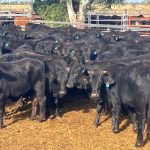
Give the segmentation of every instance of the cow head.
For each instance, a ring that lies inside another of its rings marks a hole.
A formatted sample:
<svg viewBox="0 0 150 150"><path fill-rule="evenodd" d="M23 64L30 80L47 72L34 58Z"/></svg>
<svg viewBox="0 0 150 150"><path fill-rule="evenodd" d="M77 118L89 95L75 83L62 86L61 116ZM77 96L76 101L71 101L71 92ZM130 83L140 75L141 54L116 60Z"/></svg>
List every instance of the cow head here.
<svg viewBox="0 0 150 150"><path fill-rule="evenodd" d="M80 39L79 35L75 35L73 39L75 40L79 40Z"/></svg>
<svg viewBox="0 0 150 150"><path fill-rule="evenodd" d="M59 46L56 46L52 48L51 53L54 54L60 55L60 51Z"/></svg>
<svg viewBox="0 0 150 150"><path fill-rule="evenodd" d="M6 32L3 32L2 35L4 36L6 36L10 33Z"/></svg>
<svg viewBox="0 0 150 150"><path fill-rule="evenodd" d="M120 41L121 39L119 35L113 35L115 34L112 35L114 40L116 41Z"/></svg>
<svg viewBox="0 0 150 150"><path fill-rule="evenodd" d="M86 78L87 78L89 74L88 75L88 70L82 65L84 64L79 63L75 63L72 67L70 73L67 84L67 87L70 88L74 87L74 85L81 84L85 84L87 80Z"/></svg>
<svg viewBox="0 0 150 150"><path fill-rule="evenodd" d="M70 68L68 67L65 68L57 72L57 80L59 84L60 88L59 92L58 93L59 97L63 97L66 93L66 86L68 78L70 72Z"/></svg>
<svg viewBox="0 0 150 150"><path fill-rule="evenodd" d="M102 78L100 72L99 74L98 70L93 70L89 71L89 73L90 81L89 79L91 88L90 98L94 100L98 100L100 95L100 93L99 93L102 82Z"/></svg>
<svg viewBox="0 0 150 150"><path fill-rule="evenodd" d="M100 92L103 85L105 85L107 89L108 87L109 89L109 85L113 83L113 80L112 79L106 70L101 71L97 70L91 70L93 71L89 71L90 83L91 87L91 91L90 98L94 100L98 100L100 97L101 92L100 94Z"/></svg>
<svg viewBox="0 0 150 150"><path fill-rule="evenodd" d="M1 49L1 54L4 54L12 52L11 51L9 48L9 43L8 42L4 42Z"/></svg>
<svg viewBox="0 0 150 150"><path fill-rule="evenodd" d="M102 38L102 34L96 34L96 38Z"/></svg>
<svg viewBox="0 0 150 150"><path fill-rule="evenodd" d="M25 34L24 39L27 40L34 39L30 34Z"/></svg>

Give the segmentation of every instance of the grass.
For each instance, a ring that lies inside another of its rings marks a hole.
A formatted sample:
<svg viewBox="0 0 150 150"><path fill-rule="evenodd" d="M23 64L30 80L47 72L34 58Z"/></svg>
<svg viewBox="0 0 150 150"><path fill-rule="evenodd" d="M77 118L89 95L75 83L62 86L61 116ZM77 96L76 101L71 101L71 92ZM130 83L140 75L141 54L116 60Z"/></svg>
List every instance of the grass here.
<svg viewBox="0 0 150 150"><path fill-rule="evenodd" d="M14 5L11 4L10 6L5 4L4 6L4 4L0 4L0 11L8 10L20 12L27 12L32 10L32 9L31 5L18 5L20 4L16 5L18 4Z"/></svg>
<svg viewBox="0 0 150 150"><path fill-rule="evenodd" d="M139 15L150 16L150 11L149 13L150 8L150 4L126 4L122 5L116 5L112 6L112 7L111 9L107 9L100 5L96 6L95 10L96 12L109 13L115 14L118 13L122 13L120 14L127 12L129 16L130 15Z"/></svg>
<svg viewBox="0 0 150 150"><path fill-rule="evenodd" d="M110 13L112 14L121 13L121 14L126 12L130 15L141 15L141 14L145 16L150 16L150 11L149 13L150 8L150 4L126 4L122 5L118 5L112 6L112 9L107 9L103 6L99 5L96 6L94 11L102 13ZM23 12L28 12L32 10L32 9L31 5L18 5L20 4L16 5L12 5L11 3L10 8L10 10L14 11ZM0 10L9 10L9 5L0 4Z"/></svg>

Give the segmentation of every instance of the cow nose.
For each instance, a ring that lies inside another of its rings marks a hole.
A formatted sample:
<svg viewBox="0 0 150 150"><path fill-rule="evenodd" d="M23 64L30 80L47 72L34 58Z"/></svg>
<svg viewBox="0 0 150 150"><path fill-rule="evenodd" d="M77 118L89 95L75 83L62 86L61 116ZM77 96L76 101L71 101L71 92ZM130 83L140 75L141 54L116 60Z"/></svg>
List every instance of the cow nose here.
<svg viewBox="0 0 150 150"><path fill-rule="evenodd" d="M98 99L99 95L98 93L92 93L91 96L92 99Z"/></svg>
<svg viewBox="0 0 150 150"><path fill-rule="evenodd" d="M64 91L60 91L59 95L60 93L60 97L61 96L65 95L65 92Z"/></svg>
<svg viewBox="0 0 150 150"><path fill-rule="evenodd" d="M72 88L73 86L72 85L67 83L67 85L66 83L67 88Z"/></svg>

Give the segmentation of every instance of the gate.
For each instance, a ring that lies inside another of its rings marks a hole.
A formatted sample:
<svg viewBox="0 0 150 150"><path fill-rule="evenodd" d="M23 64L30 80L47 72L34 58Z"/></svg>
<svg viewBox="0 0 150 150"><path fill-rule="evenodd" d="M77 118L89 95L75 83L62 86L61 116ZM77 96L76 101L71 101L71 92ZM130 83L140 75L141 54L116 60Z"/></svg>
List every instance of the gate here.
<svg viewBox="0 0 150 150"><path fill-rule="evenodd" d="M130 30L137 31L141 33L145 33L150 34L150 17L132 17L127 14L127 12L122 14L117 13L102 13L88 12L86 15L86 23L87 23L89 28L93 27L97 27L105 30L106 31L110 31L111 29L116 30L122 31L120 32L126 31L130 29ZM142 21L146 21L149 23L147 24L133 24L131 23L135 21L136 23L136 21L140 22Z"/></svg>

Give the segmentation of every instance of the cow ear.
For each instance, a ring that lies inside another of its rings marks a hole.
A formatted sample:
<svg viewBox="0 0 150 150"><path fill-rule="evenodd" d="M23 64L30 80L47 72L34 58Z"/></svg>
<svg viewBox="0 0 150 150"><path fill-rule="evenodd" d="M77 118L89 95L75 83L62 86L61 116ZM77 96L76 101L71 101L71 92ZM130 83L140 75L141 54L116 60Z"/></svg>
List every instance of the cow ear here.
<svg viewBox="0 0 150 150"><path fill-rule="evenodd" d="M70 68L68 67L65 68L66 72L70 72Z"/></svg>

